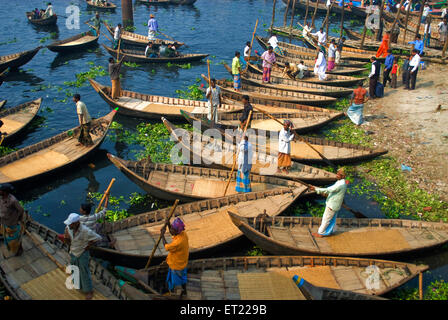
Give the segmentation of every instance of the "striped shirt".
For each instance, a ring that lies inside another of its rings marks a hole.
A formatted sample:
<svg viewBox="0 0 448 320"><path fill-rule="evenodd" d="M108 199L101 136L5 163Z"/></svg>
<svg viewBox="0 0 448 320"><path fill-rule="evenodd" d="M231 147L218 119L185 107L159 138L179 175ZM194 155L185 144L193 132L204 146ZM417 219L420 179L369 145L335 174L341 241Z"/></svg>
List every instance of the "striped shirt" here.
<svg viewBox="0 0 448 320"><path fill-rule="evenodd" d="M104 208L104 209L97 213L96 213L89 215L81 215L80 218L80 222L84 225L90 229L95 230L96 221L104 217L106 213L107 208Z"/></svg>

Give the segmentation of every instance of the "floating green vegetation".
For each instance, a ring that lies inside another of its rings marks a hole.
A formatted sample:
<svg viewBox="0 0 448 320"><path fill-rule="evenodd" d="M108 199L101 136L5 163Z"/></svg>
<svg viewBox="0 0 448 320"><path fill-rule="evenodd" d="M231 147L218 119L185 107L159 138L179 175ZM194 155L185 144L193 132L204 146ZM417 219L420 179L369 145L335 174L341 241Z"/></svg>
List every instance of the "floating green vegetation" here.
<svg viewBox="0 0 448 320"><path fill-rule="evenodd" d="M436 280L429 285L424 292L423 297L424 300L448 300L448 283L443 280ZM393 295L391 295L391 299L396 300L419 300L419 294L417 288L406 288L402 289L399 289L395 291Z"/></svg>
<svg viewBox="0 0 448 320"><path fill-rule="evenodd" d="M198 78L197 78L195 84L188 86L186 90L179 89L175 91L179 98L193 100L202 100L205 98L204 94L200 89L198 83L200 83L202 79Z"/></svg>
<svg viewBox="0 0 448 320"><path fill-rule="evenodd" d="M99 76L105 76L108 74L102 66L93 66L93 61L87 64L92 65L92 67L87 71L76 74L76 80L74 81L66 81L65 80L64 85L74 87L80 87L84 86L86 82L90 79L94 79Z"/></svg>
<svg viewBox="0 0 448 320"><path fill-rule="evenodd" d="M1 42L0 41L0 46L9 44L16 43L18 41L16 37L15 37L12 39L7 41Z"/></svg>
<svg viewBox="0 0 448 320"><path fill-rule="evenodd" d="M169 62L167 63L167 67L173 67L173 66L182 68L183 69L190 69L192 68L191 63L181 64L176 64Z"/></svg>
<svg viewBox="0 0 448 320"><path fill-rule="evenodd" d="M141 66L134 62L124 62L123 64L128 67L133 68L137 68Z"/></svg>
<svg viewBox="0 0 448 320"><path fill-rule="evenodd" d="M248 256L263 256L267 254L259 247L255 245L255 246L252 247L252 249L248 250L246 254Z"/></svg>
<svg viewBox="0 0 448 320"><path fill-rule="evenodd" d="M308 201L304 202L302 201L297 204L293 209L293 210L292 214L296 216L304 215L308 214L314 217L322 217L325 207L325 203L323 202Z"/></svg>
<svg viewBox="0 0 448 320"><path fill-rule="evenodd" d="M2 157L12 152L16 151L17 150L6 146L0 146L0 157Z"/></svg>
<svg viewBox="0 0 448 320"><path fill-rule="evenodd" d="M136 27L134 26L128 26L124 28L124 30L130 32L134 32L136 29Z"/></svg>

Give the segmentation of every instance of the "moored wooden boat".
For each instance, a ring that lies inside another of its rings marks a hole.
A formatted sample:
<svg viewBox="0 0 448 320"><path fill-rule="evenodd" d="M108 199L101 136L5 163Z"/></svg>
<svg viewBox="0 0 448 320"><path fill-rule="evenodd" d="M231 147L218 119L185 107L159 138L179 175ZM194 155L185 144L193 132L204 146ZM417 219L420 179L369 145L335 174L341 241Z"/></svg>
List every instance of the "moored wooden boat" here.
<svg viewBox="0 0 448 320"><path fill-rule="evenodd" d="M116 112L114 110L104 117L92 120L91 125L90 134L94 144L91 146L77 145L80 128L79 126L32 145L23 148L0 158L0 183L22 183L62 169L84 158L98 148L106 136L109 127Z"/></svg>
<svg viewBox="0 0 448 320"><path fill-rule="evenodd" d="M189 241L189 258L193 259L210 254L235 243L241 238L242 234L231 221L227 213L229 209L239 212L242 216L253 217L265 209L267 215L274 216L280 214L285 210L307 189L302 186L297 188L280 187L275 189L257 192L243 193L216 198L198 201L177 206L173 215L180 217L185 223ZM105 248L93 247L91 251L92 255L109 261L114 264L139 269L144 267L153 248L160 234L160 229L165 223L165 219L169 215L170 207L137 215L116 222L104 224L104 232L109 238L115 240L113 248ZM160 263L167 255L164 245L160 243L153 259L154 264ZM170 242L170 236L165 235Z"/></svg>
<svg viewBox="0 0 448 320"><path fill-rule="evenodd" d="M45 26L56 25L57 21L57 15L55 14L47 18L39 19L33 19L34 15L33 12L26 12L26 16L27 16L29 22L34 25L39 26Z"/></svg>
<svg viewBox="0 0 448 320"><path fill-rule="evenodd" d="M136 0L140 3L146 4L151 6L152 5L191 5L195 3L197 1L195 0Z"/></svg>
<svg viewBox="0 0 448 320"><path fill-rule="evenodd" d="M189 261L188 266L187 299L240 300L296 300L348 300L383 299L377 296L384 294L405 283L429 267L393 261L339 257L287 256L257 256L255 257L232 257L205 259ZM167 266L154 266L146 270L139 270L135 272L134 277L145 282L151 287L161 292L165 290L165 283L167 271ZM305 280L311 286L305 286L305 292L296 287L296 283L291 279L296 275ZM379 274L378 288L369 285L368 279L376 270ZM307 293L313 295L307 298Z"/></svg>
<svg viewBox="0 0 448 320"><path fill-rule="evenodd" d="M0 112L0 119L3 123L3 126L1 127L1 131L7 133L4 139L4 143L10 141L19 135L36 116L41 106L42 98L22 104L12 108L9 108Z"/></svg>
<svg viewBox="0 0 448 320"><path fill-rule="evenodd" d="M121 159L111 154L107 154L109 160L126 176L149 194L161 199L171 201L178 199L182 202L188 202L223 197L225 188L230 176L230 171L201 167L190 166L159 163L153 163L148 160L132 161ZM294 181L272 177L251 174L250 178L252 191L255 192L270 190L281 187L296 188L306 188L304 185ZM226 195L238 194L235 190L236 180L236 172L233 172L231 181L228 188Z"/></svg>
<svg viewBox="0 0 448 320"><path fill-rule="evenodd" d="M24 65L30 61L39 51L41 48L40 46L36 48L31 50L3 56L0 56L0 73L8 68L13 69L19 68L20 66Z"/></svg>
<svg viewBox="0 0 448 320"><path fill-rule="evenodd" d="M50 51L57 52L71 53L71 52L89 47L97 43L99 36L100 35L94 36L91 31L88 31L60 41L56 41L47 46Z"/></svg>
<svg viewBox="0 0 448 320"><path fill-rule="evenodd" d="M315 130L336 119L344 115L336 112L332 114L318 113L309 113L303 112L299 113L270 113L270 115L276 118L283 123L284 120L289 120L293 125L293 131L300 133ZM182 110L181 113L185 118L186 120L192 124L196 121L200 121L204 128L213 128L217 127L223 130L229 129L234 130L238 130L240 123L239 119L242 115L238 114L218 114L218 123L213 123L208 119L206 115L195 115ZM281 130L283 126L265 114L260 112L253 112L252 114L250 127L251 133L264 136L273 131L277 132Z"/></svg>
<svg viewBox="0 0 448 320"><path fill-rule="evenodd" d="M1 101L0 102L0 109L2 109L6 103L7 101L8 100L3 100Z"/></svg>
<svg viewBox="0 0 448 320"><path fill-rule="evenodd" d="M70 264L69 247L58 239L58 234L49 228L31 220L26 222L26 228L27 233L23 235L22 241L23 253L19 256L5 257L0 253L0 280L15 300L84 300L86 296L78 290L71 290L66 287L67 274L59 268L53 260L46 255L47 251L62 267ZM94 300L107 300L132 299L136 296L129 295L125 287L95 259L91 259L89 265L93 280ZM7 252L3 244L2 251ZM38 246L35 241L39 242Z"/></svg>
<svg viewBox="0 0 448 320"><path fill-rule="evenodd" d="M223 79L221 80L217 80L217 84L220 88L224 97L236 96L240 96L240 100L244 95L248 95L251 99L255 98L266 101L275 101L310 105L317 106L329 105L334 103L338 100L333 97L311 94L295 91L288 91L269 87L253 85L252 84L242 83L241 89L238 92L233 89L233 82ZM205 75L201 75L207 82Z"/></svg>
<svg viewBox="0 0 448 320"><path fill-rule="evenodd" d="M240 217L235 213L229 213L232 220L247 237L265 250L273 254L291 254L295 255L306 254L341 256L366 256L370 257L395 255L415 252L440 246L448 242L448 223L440 223L420 221L393 219L337 219L336 223L337 231L330 236L321 238L311 236L311 232L316 232L321 223L321 218L307 217L282 217L278 218L262 217L251 219Z"/></svg>
<svg viewBox="0 0 448 320"><path fill-rule="evenodd" d="M120 48L119 59L120 59L124 56L123 61L129 62L150 63L166 63L170 62L183 63L190 62L199 61L207 57L209 54L185 54L175 57L166 57L150 58L145 56L145 50L134 50L132 49ZM117 50L111 48L103 44L102 45L113 57L117 57Z"/></svg>
<svg viewBox="0 0 448 320"><path fill-rule="evenodd" d="M278 56L276 58L277 63L284 65L285 62L291 62L296 63L301 61L302 59L305 63L305 61L309 61L314 63L315 59L311 59L311 61L309 56L296 56L296 55L292 58L288 57ZM344 59L346 60L341 60L339 64L336 66L340 66L344 68L361 68L365 67L366 63L367 62Z"/></svg>
<svg viewBox="0 0 448 320"><path fill-rule="evenodd" d="M103 10L114 10L118 7L114 3L108 2L107 1L105 6L103 6L95 5L92 0L86 0L87 7L90 9Z"/></svg>
<svg viewBox="0 0 448 320"><path fill-rule="evenodd" d="M118 113L129 116L142 118L155 119L160 119L161 116L165 116L166 118L178 120L183 118L180 112L181 109L186 110L195 114L208 114L208 110L207 103L203 101L199 101L176 98L151 95L144 94L125 90L121 90L120 96L117 100L111 99L111 88L103 85L90 78L90 83L96 92L114 109L118 107ZM219 110L220 113L237 112L243 110L242 106L222 104Z"/></svg>
<svg viewBox="0 0 448 320"><path fill-rule="evenodd" d="M369 160L387 153L389 151L382 149L373 149L353 144L343 143L316 137L311 137L300 135L301 138L311 145L333 163L342 164L357 162L365 160ZM326 164L321 157L316 151L309 147L304 141L294 140L291 143L291 159L303 163L315 163ZM256 147L269 154L277 155L278 145L278 132L266 132L266 137L269 137L265 144L261 144L262 137L257 137L257 143ZM190 117L195 121L200 121L202 131L211 128L220 130L223 135L228 134L221 128L215 124L212 126L210 122L196 117ZM234 131L234 135L230 134L231 139L236 138L238 143L241 137L241 131Z"/></svg>
<svg viewBox="0 0 448 320"><path fill-rule="evenodd" d="M351 94L354 90L339 86L336 85L348 83L346 78L336 79L340 76L330 75L327 81L321 81L321 83L314 83L311 81L317 77L313 74L309 77L302 79L288 79L276 76L271 74L271 83L264 83L263 80L262 74L252 72L248 70L241 75L241 79L246 83L256 86L270 88L277 90L287 91L286 96L293 95L293 92L296 92L315 95L331 97L343 97ZM230 74L231 73L231 69L226 63L224 66ZM353 79L359 79L358 77Z"/></svg>
<svg viewBox="0 0 448 320"><path fill-rule="evenodd" d="M161 119L170 133L172 138L182 146L183 150L187 151L191 159L200 159L202 164L210 167L222 169L228 169L232 168L235 150L235 144L220 140L214 138L196 133L193 135L189 132L183 129L178 128L164 118ZM293 161L291 169L289 173L277 172L277 157L254 149L253 152L252 167L251 172L256 174L269 175L292 180L301 181L317 184L323 184L332 182L336 180L336 175L327 171L298 163ZM190 164L187 160L182 162L186 164Z"/></svg>
<svg viewBox="0 0 448 320"><path fill-rule="evenodd" d="M142 35L123 30L121 34L121 45L125 45L141 47L146 47L149 41L147 36ZM162 42L166 44L175 44L176 48L178 48L185 44L185 43L181 42L177 42L169 40L155 39L156 40L151 40L152 43L161 44ZM114 35L114 31L110 28L110 26L105 23L106 28L111 35L112 36Z"/></svg>

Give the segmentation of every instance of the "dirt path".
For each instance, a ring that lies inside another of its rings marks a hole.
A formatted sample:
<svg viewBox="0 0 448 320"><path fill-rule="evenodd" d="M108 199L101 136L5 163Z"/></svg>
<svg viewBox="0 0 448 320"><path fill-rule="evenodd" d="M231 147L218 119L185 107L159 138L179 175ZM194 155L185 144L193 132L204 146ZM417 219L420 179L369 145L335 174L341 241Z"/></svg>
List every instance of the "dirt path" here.
<svg viewBox="0 0 448 320"><path fill-rule="evenodd" d="M409 179L417 182L421 188L433 193L437 193L443 200L448 201L448 66L433 64L425 70L419 70L416 89L412 91L405 90L401 83L401 74L399 82L400 88L394 89L389 87L385 88L385 97L368 103L364 111L367 122L361 128L374 132L372 136L376 144L389 150L390 154L403 164L412 168L412 172L405 172ZM442 111L435 112L438 105L442 105Z"/></svg>

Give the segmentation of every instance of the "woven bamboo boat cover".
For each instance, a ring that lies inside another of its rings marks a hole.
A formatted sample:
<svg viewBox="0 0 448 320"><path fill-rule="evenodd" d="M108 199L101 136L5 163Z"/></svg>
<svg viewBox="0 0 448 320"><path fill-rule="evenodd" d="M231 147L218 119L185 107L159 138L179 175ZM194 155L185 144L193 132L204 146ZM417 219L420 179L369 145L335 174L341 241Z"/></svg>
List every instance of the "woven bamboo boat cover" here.
<svg viewBox="0 0 448 320"><path fill-rule="evenodd" d="M305 280L315 286L324 287L335 289L341 289L334 276L331 270L331 266L318 266L314 267L289 267L287 271L285 268L270 268L266 271L277 273L281 275L290 279L295 275L297 275Z"/></svg>

